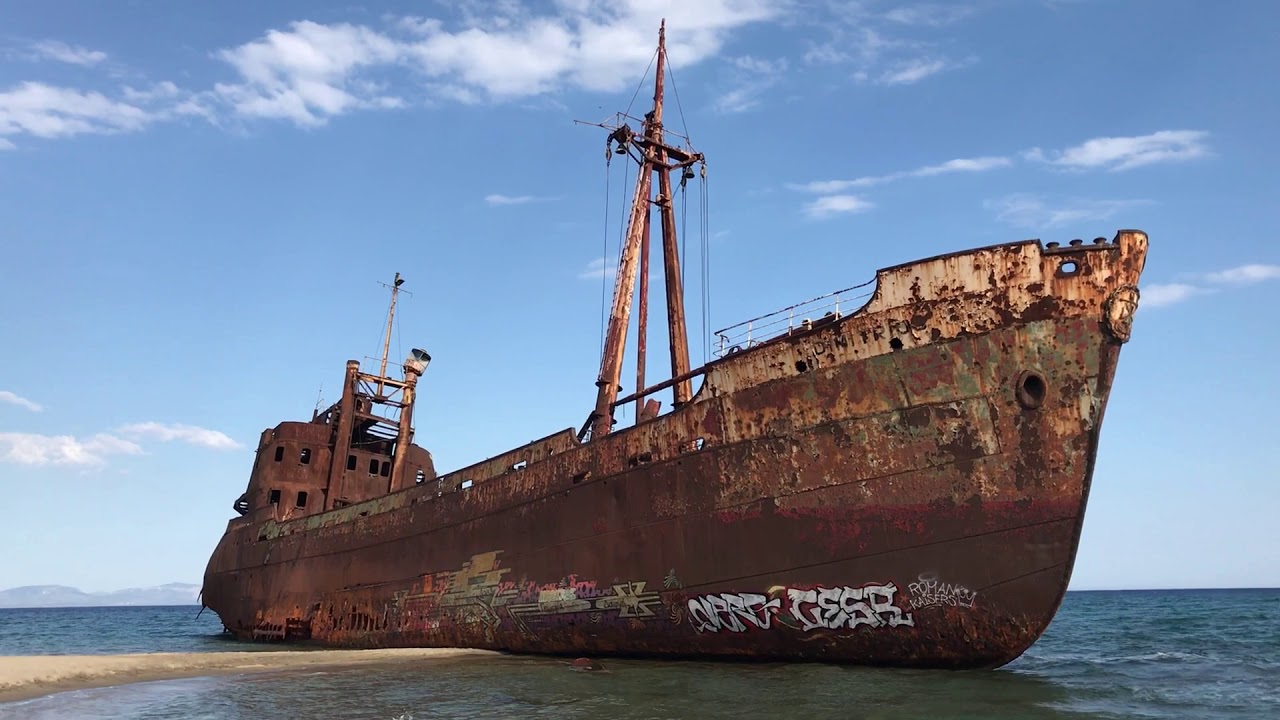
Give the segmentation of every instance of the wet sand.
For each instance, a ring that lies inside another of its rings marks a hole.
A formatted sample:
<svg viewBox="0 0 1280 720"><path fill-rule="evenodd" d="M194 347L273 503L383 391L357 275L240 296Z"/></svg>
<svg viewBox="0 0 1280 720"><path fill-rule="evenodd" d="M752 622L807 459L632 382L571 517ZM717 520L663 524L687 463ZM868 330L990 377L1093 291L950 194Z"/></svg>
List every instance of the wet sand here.
<svg viewBox="0 0 1280 720"><path fill-rule="evenodd" d="M222 652L184 653L151 653L116 655L58 655L0 656L0 702L23 700L62 691L150 681L204 676L374 664L387 664L426 659L472 655L499 655L491 651L447 648L407 648L398 649Z"/></svg>

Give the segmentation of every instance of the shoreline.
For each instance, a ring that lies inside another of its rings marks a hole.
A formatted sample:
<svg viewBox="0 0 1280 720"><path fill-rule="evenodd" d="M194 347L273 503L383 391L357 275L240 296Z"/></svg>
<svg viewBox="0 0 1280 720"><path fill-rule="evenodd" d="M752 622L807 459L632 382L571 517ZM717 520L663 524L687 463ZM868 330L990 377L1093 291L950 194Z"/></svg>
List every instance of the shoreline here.
<svg viewBox="0 0 1280 720"><path fill-rule="evenodd" d="M0 656L0 703L20 702L66 691L186 678L318 668L332 668L379 664L390 664L427 659L481 655L501 655L494 651L460 648L389 648L358 650L312 650L138 653L110 655L30 655Z"/></svg>

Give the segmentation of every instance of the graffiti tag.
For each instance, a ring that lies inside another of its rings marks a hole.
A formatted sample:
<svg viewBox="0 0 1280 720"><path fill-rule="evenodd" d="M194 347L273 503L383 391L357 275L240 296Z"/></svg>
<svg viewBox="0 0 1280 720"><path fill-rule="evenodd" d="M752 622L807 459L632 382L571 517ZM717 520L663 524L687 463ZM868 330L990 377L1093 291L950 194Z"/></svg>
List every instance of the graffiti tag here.
<svg viewBox="0 0 1280 720"><path fill-rule="evenodd" d="M977 592L961 585L942 582L932 575L921 575L916 582L910 583L909 588L912 609L921 609L936 606L945 606L967 608L972 608L976 600Z"/></svg>
<svg viewBox="0 0 1280 720"><path fill-rule="evenodd" d="M801 623L803 630L854 628L863 625L874 627L914 626L914 619L894 604L894 596L898 589L893 583L882 585L866 585L861 587L817 588L806 590L791 588L787 589L790 613Z"/></svg>
<svg viewBox="0 0 1280 720"><path fill-rule="evenodd" d="M753 593L722 593L703 596L689 599L687 604L689 621L700 632L716 632L723 630L737 633L745 631L750 627L766 630L770 628L773 615L779 610L781 602L778 598L769 599L765 595Z"/></svg>
<svg viewBox="0 0 1280 720"><path fill-rule="evenodd" d="M914 618L895 604L894 597L898 590L896 584L867 584L861 587L773 588L768 595L753 593L728 593L710 594L688 599L687 606L689 623L699 632L743 632L750 629L769 630L777 621L796 627L786 619L787 614L803 631L849 629L865 625L876 628L885 627L914 626ZM786 615L780 615L783 611L783 600L777 591L785 591Z"/></svg>

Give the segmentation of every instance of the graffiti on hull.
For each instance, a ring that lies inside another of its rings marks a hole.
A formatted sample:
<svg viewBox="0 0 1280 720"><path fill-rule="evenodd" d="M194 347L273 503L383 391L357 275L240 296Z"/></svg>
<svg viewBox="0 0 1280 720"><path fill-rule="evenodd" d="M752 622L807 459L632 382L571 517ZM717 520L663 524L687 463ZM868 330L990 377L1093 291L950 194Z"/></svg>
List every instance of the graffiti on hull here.
<svg viewBox="0 0 1280 720"><path fill-rule="evenodd" d="M750 629L767 630L779 623L802 631L853 629L864 626L872 628L914 626L914 618L894 602L898 589L894 583L833 587L797 587L775 586L767 594L749 593L723 593L702 595L687 600L687 612L690 623L698 632L743 632Z"/></svg>
<svg viewBox="0 0 1280 720"><path fill-rule="evenodd" d="M631 630L641 630L655 617L676 626L687 620L697 633L737 633L772 630L780 626L807 634L822 631L916 627L914 612L936 607L974 608L977 592L958 584L942 582L935 575L923 574L903 591L894 583L865 583L859 586L773 586L765 592L718 592L689 597L672 590L681 586L673 570L656 589L646 579L600 583L571 575L551 584L511 578L512 570L501 565L501 550L474 555L457 570L424 575L412 589L397 592L386 608L381 626L402 631L432 633L446 627L492 640L499 627L536 639L541 632L570 625L621 624ZM662 588L671 599L671 605L664 606Z"/></svg>
<svg viewBox="0 0 1280 720"><path fill-rule="evenodd" d="M936 575L928 574L921 574L916 581L909 584L909 592L911 596L911 607L916 610L933 607L948 607L973 608L976 601L977 592L962 585L944 582L938 579Z"/></svg>
<svg viewBox="0 0 1280 720"><path fill-rule="evenodd" d="M543 624L555 624L585 613L593 624L601 622L608 612L616 611L616 618L629 620L632 627L636 621L656 616L660 603L659 593L646 590L646 581L640 581L614 584L601 590L591 581L546 586L528 582L517 594L515 602L507 606L507 612L520 630L527 635L536 636L529 621L537 621Z"/></svg>
<svg viewBox="0 0 1280 720"><path fill-rule="evenodd" d="M597 624L611 618L626 621L630 627L657 616L661 606L660 594L648 589L647 580L600 584L571 575L556 583L507 580L511 568L501 567L500 550L472 556L459 571L436 573L424 576L416 589L396 593L388 610L393 623L403 630L431 632L447 623L456 626L472 626L491 640L494 631L508 621L522 634L536 638L536 627L577 622L581 619Z"/></svg>
<svg viewBox="0 0 1280 720"><path fill-rule="evenodd" d="M502 577L511 570L501 567L498 559L499 551L475 555L458 570L428 574L422 578L418 587L412 590L396 592L387 613L401 630L430 632L439 629L444 620L461 626L477 626L487 638L492 638L492 631L500 625L501 619L496 609L504 605L512 593L504 593L500 588Z"/></svg>
<svg viewBox="0 0 1280 720"><path fill-rule="evenodd" d="M861 587L815 588L806 590L787 588L790 612L805 632L818 629L852 629L864 625L872 627L887 627L914 626L914 619L910 614L906 614L893 601L898 589L893 583L883 584L869 584Z"/></svg>
<svg viewBox="0 0 1280 720"><path fill-rule="evenodd" d="M773 618L781 606L781 600L775 597L771 599L762 594L748 593L721 593L705 595L689 599L687 603L687 610L690 623L698 632L718 632L722 630L733 632L742 632L750 628L769 630Z"/></svg>

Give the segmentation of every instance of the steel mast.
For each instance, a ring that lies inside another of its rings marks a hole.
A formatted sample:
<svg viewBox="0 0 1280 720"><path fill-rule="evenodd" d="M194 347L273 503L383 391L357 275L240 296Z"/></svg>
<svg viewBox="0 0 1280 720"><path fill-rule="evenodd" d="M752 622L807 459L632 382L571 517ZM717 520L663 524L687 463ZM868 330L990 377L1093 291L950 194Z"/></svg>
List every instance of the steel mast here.
<svg viewBox="0 0 1280 720"><path fill-rule="evenodd" d="M689 353L670 173L702 161L704 156L668 145L665 141L662 123L666 58L664 18L659 29L653 109L646 115L639 136L626 123L614 128L607 141L618 146L613 152L634 157L640 165L626 238L621 251L616 275L612 306L597 382L598 392L596 404L587 424L593 438L609 433L614 422L613 413L619 391L623 359L638 270L641 288L637 351L637 393L644 391L644 363L646 355L648 270L647 254L650 231L650 204L657 205L660 211L672 378L681 378L689 373ZM674 384L674 404L677 408L691 399L691 381L686 378ZM658 196L652 198L652 175L658 174ZM637 415L638 419L645 398L637 397Z"/></svg>

